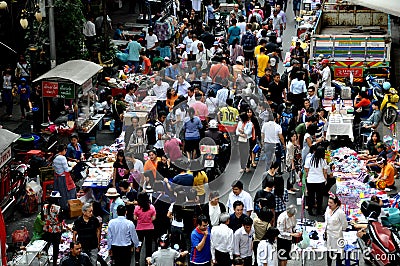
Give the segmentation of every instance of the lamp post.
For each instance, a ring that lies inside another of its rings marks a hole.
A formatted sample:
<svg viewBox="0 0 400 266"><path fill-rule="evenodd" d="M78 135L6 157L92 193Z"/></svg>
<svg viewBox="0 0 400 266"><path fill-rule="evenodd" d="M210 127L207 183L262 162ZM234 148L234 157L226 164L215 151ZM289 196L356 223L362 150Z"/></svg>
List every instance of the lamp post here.
<svg viewBox="0 0 400 266"><path fill-rule="evenodd" d="M42 20L42 14L41 14L37 0L27 0L25 4L25 7L21 12L20 24L23 29L26 29L29 25L30 31L30 37L29 42L30 50L35 50L33 49L34 41L34 33L33 28L34 30L33 24L35 19L40 23Z"/></svg>

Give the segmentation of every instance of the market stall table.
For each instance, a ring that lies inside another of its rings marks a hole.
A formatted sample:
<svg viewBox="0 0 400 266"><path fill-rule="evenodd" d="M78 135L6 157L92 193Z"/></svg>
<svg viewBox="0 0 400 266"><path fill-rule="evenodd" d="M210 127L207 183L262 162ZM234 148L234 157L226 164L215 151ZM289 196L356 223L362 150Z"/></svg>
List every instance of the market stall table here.
<svg viewBox="0 0 400 266"><path fill-rule="evenodd" d="M354 140L353 129L353 124L352 122L354 118L352 115L348 115L332 114L329 118L328 129L327 127L326 138L329 142L330 141L332 136L348 136L352 141Z"/></svg>
<svg viewBox="0 0 400 266"><path fill-rule="evenodd" d="M133 106L130 106L124 115L124 125L128 126L131 125L131 118L135 116L139 117L139 125L141 125L145 124L148 117L156 118L156 109L157 97L155 96L146 96L143 100L142 102L135 102L134 101Z"/></svg>

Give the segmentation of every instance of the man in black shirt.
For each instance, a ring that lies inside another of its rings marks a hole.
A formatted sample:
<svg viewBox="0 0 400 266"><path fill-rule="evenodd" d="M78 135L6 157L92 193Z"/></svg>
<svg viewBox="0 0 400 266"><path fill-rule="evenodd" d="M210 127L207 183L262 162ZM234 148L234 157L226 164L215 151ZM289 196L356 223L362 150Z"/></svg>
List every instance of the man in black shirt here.
<svg viewBox="0 0 400 266"><path fill-rule="evenodd" d="M264 76L260 78L258 85L260 89L261 89L264 96L265 96L266 98L269 93L269 85L271 81L272 83L272 69L268 68L265 69L265 74Z"/></svg>
<svg viewBox="0 0 400 266"><path fill-rule="evenodd" d="M213 45L215 41L215 39L214 35L210 33L210 28L209 26L205 26L205 31L204 33L200 35L199 40L203 42L205 47L205 48L209 50Z"/></svg>
<svg viewBox="0 0 400 266"><path fill-rule="evenodd" d="M137 205L137 198L138 192L133 188L130 185L126 180L124 180L119 183L119 187L121 191L121 197L125 203L127 213L126 214L126 218L129 220L133 221L133 212L134 214L135 205Z"/></svg>
<svg viewBox="0 0 400 266"><path fill-rule="evenodd" d="M237 229L241 228L245 217L249 217L245 214L243 214L243 210L244 206L243 202L239 201L235 201L233 204L234 213L230 215L230 221L228 225L233 231L234 233Z"/></svg>
<svg viewBox="0 0 400 266"><path fill-rule="evenodd" d="M95 217L93 217L93 209L91 203L85 203L82 208L83 215L77 218L74 223L73 228L73 240L74 242L78 239L80 243L79 246L79 254L81 249L90 256L90 260L92 261L93 265L96 265L98 255L98 251L100 240L101 226L99 220ZM73 248L78 250L78 245L71 248L71 252ZM74 255L72 259L76 259L78 255ZM73 264L64 264L67 265L75 265Z"/></svg>
<svg viewBox="0 0 400 266"><path fill-rule="evenodd" d="M280 105L283 101L283 99L286 99L286 95L285 86L283 82L281 82L279 73L275 73L273 76L273 80L270 82L268 86L270 95L271 95L271 100L278 105ZM283 98L282 96L283 94Z"/></svg>
<svg viewBox="0 0 400 266"><path fill-rule="evenodd" d="M62 258L59 265L62 266L92 266L96 264L94 263L92 264L87 254L83 253L82 252L82 248L80 243L74 241L70 243L70 253Z"/></svg>

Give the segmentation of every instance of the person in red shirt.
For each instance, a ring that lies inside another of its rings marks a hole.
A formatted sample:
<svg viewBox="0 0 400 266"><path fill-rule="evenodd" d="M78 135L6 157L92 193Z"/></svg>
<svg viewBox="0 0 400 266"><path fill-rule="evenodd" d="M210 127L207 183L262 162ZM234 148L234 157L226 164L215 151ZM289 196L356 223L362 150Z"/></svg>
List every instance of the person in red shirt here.
<svg viewBox="0 0 400 266"><path fill-rule="evenodd" d="M164 150L166 154L168 154L169 157L172 163L179 159L182 158L182 151L181 149L182 143L180 139L173 137L172 137L168 135L167 139L164 144Z"/></svg>
<svg viewBox="0 0 400 266"><path fill-rule="evenodd" d="M152 71L151 70L151 63L150 59L146 56L146 52L145 51L141 51L140 54L142 61L143 59L142 66L142 74L149 75L150 75Z"/></svg>
<svg viewBox="0 0 400 266"><path fill-rule="evenodd" d="M354 105L355 109L355 116L354 123L357 124L360 122L362 117L366 117L368 116L370 112L370 108L371 102L368 98L366 91L362 91L356 96Z"/></svg>
<svg viewBox="0 0 400 266"><path fill-rule="evenodd" d="M228 67L226 65L222 64L222 58L218 56L216 56L212 59L217 62L219 62L218 63L211 66L209 76L212 78L213 82L216 82L216 78L218 77L217 81L220 80L220 81L228 78L230 74L229 71Z"/></svg>

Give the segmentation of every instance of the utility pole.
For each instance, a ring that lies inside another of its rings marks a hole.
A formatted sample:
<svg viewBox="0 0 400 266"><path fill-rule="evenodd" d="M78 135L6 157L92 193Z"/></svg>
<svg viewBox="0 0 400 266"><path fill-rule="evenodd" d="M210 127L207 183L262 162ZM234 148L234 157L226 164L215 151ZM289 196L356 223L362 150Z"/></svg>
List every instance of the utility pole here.
<svg viewBox="0 0 400 266"><path fill-rule="evenodd" d="M53 0L48 0L49 10L49 31L50 51L50 58L51 68L54 68L56 65L56 50L55 33L54 14L54 5Z"/></svg>

